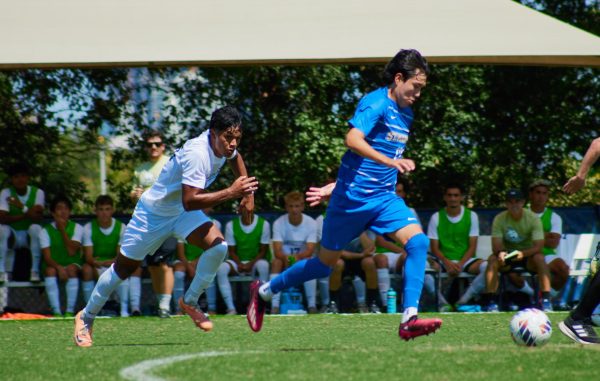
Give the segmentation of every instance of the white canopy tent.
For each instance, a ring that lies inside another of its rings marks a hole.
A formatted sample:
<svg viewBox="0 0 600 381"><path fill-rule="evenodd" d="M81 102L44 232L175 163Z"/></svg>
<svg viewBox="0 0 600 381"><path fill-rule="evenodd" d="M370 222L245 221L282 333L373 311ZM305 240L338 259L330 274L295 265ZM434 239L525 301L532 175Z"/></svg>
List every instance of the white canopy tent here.
<svg viewBox="0 0 600 381"><path fill-rule="evenodd" d="M270 0L104 0L19 0L0 2L0 69L32 68L197 65L232 65L298 63L354 63L385 62L401 48L417 48L433 63L557 65L600 67L600 38L510 0L310 0L292 1Z"/></svg>

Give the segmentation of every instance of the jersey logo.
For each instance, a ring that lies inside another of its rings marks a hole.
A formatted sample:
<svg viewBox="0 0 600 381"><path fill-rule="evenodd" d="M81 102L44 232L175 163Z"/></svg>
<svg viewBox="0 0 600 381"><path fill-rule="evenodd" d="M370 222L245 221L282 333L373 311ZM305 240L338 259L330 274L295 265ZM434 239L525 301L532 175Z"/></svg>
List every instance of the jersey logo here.
<svg viewBox="0 0 600 381"><path fill-rule="evenodd" d="M408 139L407 135L391 131L386 134L385 141L395 142L406 143Z"/></svg>

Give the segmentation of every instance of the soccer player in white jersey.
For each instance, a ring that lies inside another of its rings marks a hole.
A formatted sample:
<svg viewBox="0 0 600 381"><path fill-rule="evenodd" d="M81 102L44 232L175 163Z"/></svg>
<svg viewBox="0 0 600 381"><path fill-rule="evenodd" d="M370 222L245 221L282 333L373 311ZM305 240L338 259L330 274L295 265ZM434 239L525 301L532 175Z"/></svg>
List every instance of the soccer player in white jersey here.
<svg viewBox="0 0 600 381"><path fill-rule="evenodd" d="M114 264L101 275L85 308L76 315L74 341L77 346L89 348L92 344L92 330L95 317L113 291L138 268L141 262L148 253L152 253L168 238L174 235L205 250L198 263L195 276L183 298L178 301L180 308L189 315L197 327L205 331L211 331L213 324L197 305L198 298L214 279L216 271L227 255L227 245L221 233L201 210L229 200L242 198L239 208L254 209L253 193L259 187L255 177L248 177L244 162L237 150L242 136L241 116L237 110L228 105L213 112L208 129L198 137L189 140L173 154L162 170L158 179L148 191L144 192L135 209L124 235L120 252ZM206 190L216 178L221 168L227 161L237 177L228 188L211 192Z"/></svg>

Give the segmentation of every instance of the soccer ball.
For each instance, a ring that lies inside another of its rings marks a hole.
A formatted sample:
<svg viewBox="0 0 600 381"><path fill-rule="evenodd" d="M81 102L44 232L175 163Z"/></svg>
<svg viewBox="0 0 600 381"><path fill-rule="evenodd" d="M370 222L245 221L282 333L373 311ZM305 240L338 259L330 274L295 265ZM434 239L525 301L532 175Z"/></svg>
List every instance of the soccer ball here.
<svg viewBox="0 0 600 381"><path fill-rule="evenodd" d="M510 323L510 328L511 336L515 343L519 345L530 346L541 346L548 342L552 333L552 328L550 320L544 312L534 308L529 308L518 312L513 317Z"/></svg>

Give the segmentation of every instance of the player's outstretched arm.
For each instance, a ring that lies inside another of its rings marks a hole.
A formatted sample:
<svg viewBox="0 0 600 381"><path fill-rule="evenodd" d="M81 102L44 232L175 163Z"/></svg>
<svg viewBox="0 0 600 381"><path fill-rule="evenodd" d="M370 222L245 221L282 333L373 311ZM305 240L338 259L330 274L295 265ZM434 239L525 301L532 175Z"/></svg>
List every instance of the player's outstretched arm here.
<svg viewBox="0 0 600 381"><path fill-rule="evenodd" d="M318 205L323 202L328 200L330 197L336 184L337 183L333 182L322 187L310 187L306 193L306 200L311 207Z"/></svg>
<svg viewBox="0 0 600 381"><path fill-rule="evenodd" d="M578 191L583 188L587 174L592 166L597 160L600 156L600 137L593 140L585 154L578 171L577 174L568 180L563 187L563 191L568 194L572 194Z"/></svg>

